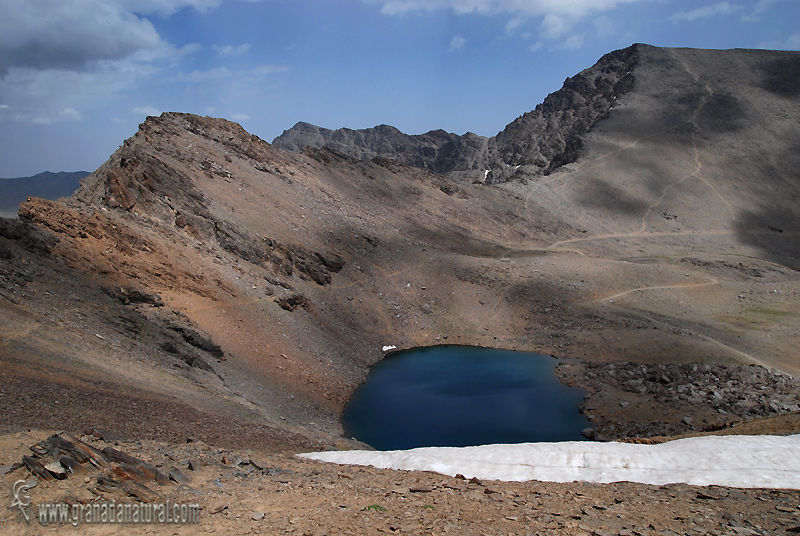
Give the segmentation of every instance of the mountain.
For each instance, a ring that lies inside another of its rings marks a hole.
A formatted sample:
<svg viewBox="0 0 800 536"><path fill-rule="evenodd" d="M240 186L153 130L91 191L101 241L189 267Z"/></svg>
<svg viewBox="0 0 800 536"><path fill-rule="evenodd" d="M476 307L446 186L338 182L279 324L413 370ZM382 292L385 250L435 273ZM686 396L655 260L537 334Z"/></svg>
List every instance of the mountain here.
<svg viewBox="0 0 800 536"><path fill-rule="evenodd" d="M582 145L582 137L609 114L617 98L632 89L634 79L632 72L642 53L652 52L651 47L635 45L605 55L592 67L566 80L562 89L548 96L536 109L521 116L491 139L468 133L461 136L438 130L421 135L407 135L392 127L386 125L360 130L343 129L331 130L300 122L272 141L275 146L296 152L304 147L327 147L358 158L380 157L393 159L408 165L423 167L435 172L470 181L504 182L516 178L549 173L561 166L575 160Z"/></svg>
<svg viewBox="0 0 800 536"><path fill-rule="evenodd" d="M353 446L337 422L343 406L388 344L403 348L444 343L512 348L581 359L560 369L563 379L590 391L582 410L594 419L598 439L687 433L792 411L798 402L792 375L800 372L796 333L800 332L800 180L800 54L774 51L666 49L638 45L607 55L490 140L437 132L410 138L389 127L341 134L344 146L359 147L357 155L322 146L286 151L225 120L174 112L148 118L108 161L83 180L77 193L58 202L35 198L21 205L18 220L0 219L0 362L4 376L0 427L6 432L28 427L80 431L95 426L117 428L130 436L178 442L191 438L227 448L257 444L274 452ZM301 126L319 139L339 139L337 133ZM485 172L491 166L492 180L474 184Z"/></svg>
<svg viewBox="0 0 800 536"><path fill-rule="evenodd" d="M767 98L763 103L794 98L798 92L797 54L792 52L731 50L725 51L656 48L648 45L636 44L625 49L606 54L593 66L566 80L562 88L551 94L533 110L522 115L495 136L486 138L470 133L460 136L439 130L416 136L403 134L395 128L383 125L370 129L356 130L346 129L330 130L301 122L273 140L276 147L297 152L304 147L327 147L358 158L385 157L464 180L493 182L526 181L552 172L586 154L585 143L591 132L608 117L621 121L620 105L629 101L617 99L636 89L651 92L647 104L664 116L651 120L653 128L676 128L674 122L688 121L687 107L702 105L702 117L693 118L717 132L741 127L748 120L741 114L776 113L776 109L760 110L761 103L753 100ZM721 85L725 91L714 91L714 85ZM658 79L664 80L664 86L659 88Z"/></svg>
<svg viewBox="0 0 800 536"><path fill-rule="evenodd" d="M26 201L27 197L32 196L53 200L71 195L78 189L80 179L88 176L90 172L76 171L78 172L45 172L29 177L0 179L0 216L15 218L20 204Z"/></svg>

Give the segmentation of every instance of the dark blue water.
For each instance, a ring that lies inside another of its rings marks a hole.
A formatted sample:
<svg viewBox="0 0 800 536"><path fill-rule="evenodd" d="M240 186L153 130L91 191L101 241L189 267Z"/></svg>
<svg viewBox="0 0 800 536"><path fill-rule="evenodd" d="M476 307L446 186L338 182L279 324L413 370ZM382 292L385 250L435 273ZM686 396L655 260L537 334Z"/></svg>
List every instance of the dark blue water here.
<svg viewBox="0 0 800 536"><path fill-rule="evenodd" d="M379 450L405 449L426 446L465 446L500 443L545 442L583 440L581 431L592 424L577 410L586 393L580 389L568 387L560 382L555 373L556 359L535 353L462 346L436 346L397 352L387 357L373 367L365 383L357 389L344 409L342 420L345 436L355 438Z"/></svg>

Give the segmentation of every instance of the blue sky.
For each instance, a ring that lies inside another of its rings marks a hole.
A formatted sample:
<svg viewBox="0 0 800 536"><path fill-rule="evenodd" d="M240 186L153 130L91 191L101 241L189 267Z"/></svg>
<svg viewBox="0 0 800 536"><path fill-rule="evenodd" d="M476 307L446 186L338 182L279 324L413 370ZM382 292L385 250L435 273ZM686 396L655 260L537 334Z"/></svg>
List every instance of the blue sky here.
<svg viewBox="0 0 800 536"><path fill-rule="evenodd" d="M412 135L439 128L460 134L470 131L489 137L562 86L563 80L594 64L603 54L639 42L670 47L800 49L800 0L707 1L661 0L0 0L0 177L27 176L43 171L94 170L112 154L146 116L172 110L221 117L240 122L247 130L268 141L301 120L329 128L365 128L386 122Z"/></svg>

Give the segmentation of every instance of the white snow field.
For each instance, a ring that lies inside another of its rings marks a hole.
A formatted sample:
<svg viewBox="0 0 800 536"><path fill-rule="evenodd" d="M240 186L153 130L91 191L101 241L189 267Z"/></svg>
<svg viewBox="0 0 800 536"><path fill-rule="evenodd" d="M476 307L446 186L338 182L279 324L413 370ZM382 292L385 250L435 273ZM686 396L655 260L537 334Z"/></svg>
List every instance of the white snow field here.
<svg viewBox="0 0 800 536"><path fill-rule="evenodd" d="M467 447L429 447L400 451L334 451L300 454L300 457L339 464L373 466L377 468L430 471L453 476L457 474L488 480L521 481L533 480L559 482L585 481L600 483L627 481L658 485L673 483L684 483L703 486L714 485L744 488L777 488L800 489L800 435L786 436L714 436L687 438L654 445L619 443L577 442L502 444Z"/></svg>

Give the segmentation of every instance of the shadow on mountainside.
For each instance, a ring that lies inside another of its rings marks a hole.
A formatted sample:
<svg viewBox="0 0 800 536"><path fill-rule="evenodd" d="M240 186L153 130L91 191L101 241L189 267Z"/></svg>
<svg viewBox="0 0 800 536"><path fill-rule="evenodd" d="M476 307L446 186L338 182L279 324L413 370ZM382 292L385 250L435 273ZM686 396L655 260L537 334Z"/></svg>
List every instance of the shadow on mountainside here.
<svg viewBox="0 0 800 536"><path fill-rule="evenodd" d="M739 240L744 244L757 248L762 252L763 259L800 271L800 215L787 208L764 206L760 211L746 211L737 215L737 221L735 227Z"/></svg>
<svg viewBox="0 0 800 536"><path fill-rule="evenodd" d="M793 56L778 59L764 64L763 69L764 77L762 87L767 90L777 95L784 97L796 97L800 95L800 57Z"/></svg>

